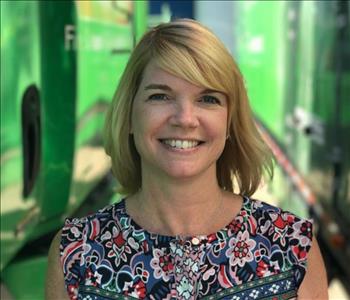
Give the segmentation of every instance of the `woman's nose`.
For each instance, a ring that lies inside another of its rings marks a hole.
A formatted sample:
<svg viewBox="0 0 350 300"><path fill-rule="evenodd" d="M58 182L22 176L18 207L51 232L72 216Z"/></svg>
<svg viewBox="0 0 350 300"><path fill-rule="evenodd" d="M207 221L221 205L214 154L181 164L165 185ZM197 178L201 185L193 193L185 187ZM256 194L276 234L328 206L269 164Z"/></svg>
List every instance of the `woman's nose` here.
<svg viewBox="0 0 350 300"><path fill-rule="evenodd" d="M194 128L198 126L199 124L198 115L195 107L193 103L189 101L179 101L176 105L174 112L171 118L171 124L175 126L187 128Z"/></svg>

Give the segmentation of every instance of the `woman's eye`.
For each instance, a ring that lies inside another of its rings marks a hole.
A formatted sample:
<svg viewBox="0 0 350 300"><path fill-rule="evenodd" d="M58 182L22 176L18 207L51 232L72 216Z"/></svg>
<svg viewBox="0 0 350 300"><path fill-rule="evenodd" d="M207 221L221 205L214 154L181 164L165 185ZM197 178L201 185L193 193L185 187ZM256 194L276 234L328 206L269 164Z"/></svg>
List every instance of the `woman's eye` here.
<svg viewBox="0 0 350 300"><path fill-rule="evenodd" d="M214 97L215 96L206 95L202 97L201 100L202 102L210 104L221 104L221 103L218 98Z"/></svg>
<svg viewBox="0 0 350 300"><path fill-rule="evenodd" d="M153 94L149 96L148 99L149 100L169 100L169 97L165 94Z"/></svg>

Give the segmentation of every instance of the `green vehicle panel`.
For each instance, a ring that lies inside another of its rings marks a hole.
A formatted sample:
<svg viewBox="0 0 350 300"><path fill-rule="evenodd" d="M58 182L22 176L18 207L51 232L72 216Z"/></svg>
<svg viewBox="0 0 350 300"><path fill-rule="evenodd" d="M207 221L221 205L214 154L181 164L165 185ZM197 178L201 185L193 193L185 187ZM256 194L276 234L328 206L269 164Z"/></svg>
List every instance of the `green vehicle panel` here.
<svg viewBox="0 0 350 300"><path fill-rule="evenodd" d="M48 246L53 234L62 224L65 217L70 216L85 203L89 195L110 170L110 163L103 151L102 140L102 131L105 111L112 98L120 77L134 44L146 29L147 11L147 1L1 1L1 190L1 280L15 299L42 299ZM32 272L36 272L36 278L31 278Z"/></svg>
<svg viewBox="0 0 350 300"><path fill-rule="evenodd" d="M346 266L350 263L350 218L348 212L350 208L350 80L350 25L349 21L350 9L349 1L240 1L235 3L236 19L235 36L238 62L245 77L253 110L259 122L269 135L269 140L273 140L272 147L276 155L277 165L276 176L271 188L283 207L305 217L313 217L318 231L318 237L329 267L329 276L341 276L345 283L350 281L350 272Z"/></svg>

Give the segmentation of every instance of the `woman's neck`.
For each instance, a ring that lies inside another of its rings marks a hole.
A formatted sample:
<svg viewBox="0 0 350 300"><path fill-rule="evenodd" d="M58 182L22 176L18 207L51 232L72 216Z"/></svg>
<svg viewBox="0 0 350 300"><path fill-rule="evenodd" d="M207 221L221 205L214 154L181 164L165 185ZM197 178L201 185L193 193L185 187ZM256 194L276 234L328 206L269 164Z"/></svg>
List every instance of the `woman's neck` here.
<svg viewBox="0 0 350 300"><path fill-rule="evenodd" d="M145 179L139 192L127 199L127 209L132 218L141 226L151 232L166 235L190 235L208 234L218 230L232 220L234 211L232 198L235 196L231 193L222 191L219 186L215 177L214 179L204 180L183 180L180 182L153 181L152 178Z"/></svg>

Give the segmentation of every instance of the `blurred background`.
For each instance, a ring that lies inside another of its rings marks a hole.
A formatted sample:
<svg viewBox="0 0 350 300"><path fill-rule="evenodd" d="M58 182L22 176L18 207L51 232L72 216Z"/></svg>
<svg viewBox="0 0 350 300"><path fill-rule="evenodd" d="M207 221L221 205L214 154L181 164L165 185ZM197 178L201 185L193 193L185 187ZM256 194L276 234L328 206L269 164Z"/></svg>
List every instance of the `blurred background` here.
<svg viewBox="0 0 350 300"><path fill-rule="evenodd" d="M48 249L51 240L62 225L66 217L85 215L117 200L119 196L114 193L116 183L110 173L110 163L104 152L102 134L105 111L112 98L125 64L136 42L148 28L176 17L194 18L207 25L221 38L235 58L244 76L257 125L276 157L275 176L273 182L264 182L255 197L280 206L301 216L314 219L315 230L326 264L330 288L330 299L350 299L350 58L349 1L1 1L1 299L43 299Z"/></svg>

